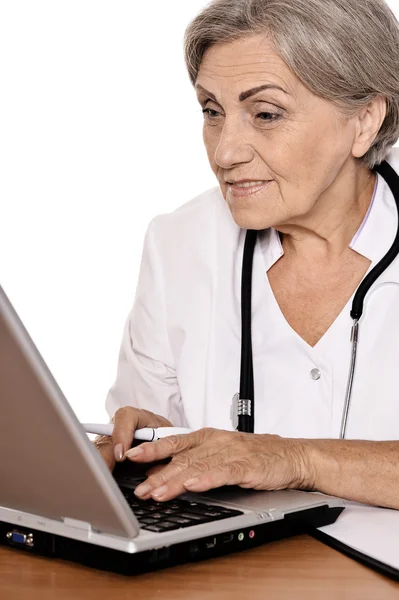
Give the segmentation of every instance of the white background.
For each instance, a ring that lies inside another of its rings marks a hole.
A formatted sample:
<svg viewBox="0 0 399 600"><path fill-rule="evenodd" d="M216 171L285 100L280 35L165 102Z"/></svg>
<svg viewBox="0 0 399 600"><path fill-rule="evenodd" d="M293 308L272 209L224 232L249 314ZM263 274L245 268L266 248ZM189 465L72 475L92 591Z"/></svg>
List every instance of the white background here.
<svg viewBox="0 0 399 600"><path fill-rule="evenodd" d="M186 71L183 56L183 34L188 23L208 2L201 0L154 0L150 2L99 0L3 0L0 5L0 281L80 420L108 422L104 404L107 392L114 380L123 326L133 302L145 230L153 215L170 211L218 183L209 166L202 138L202 113ZM399 0L390 0L389 4L399 17Z"/></svg>

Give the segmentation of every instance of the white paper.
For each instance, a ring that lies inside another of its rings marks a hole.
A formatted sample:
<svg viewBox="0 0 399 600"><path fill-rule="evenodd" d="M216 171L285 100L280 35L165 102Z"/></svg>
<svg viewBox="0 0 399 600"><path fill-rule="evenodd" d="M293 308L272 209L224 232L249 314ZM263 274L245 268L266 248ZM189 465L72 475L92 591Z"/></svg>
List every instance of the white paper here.
<svg viewBox="0 0 399 600"><path fill-rule="evenodd" d="M351 502L345 502L346 508L334 524L319 528L323 532L340 541L350 547L387 565L399 570L399 510L379 508Z"/></svg>

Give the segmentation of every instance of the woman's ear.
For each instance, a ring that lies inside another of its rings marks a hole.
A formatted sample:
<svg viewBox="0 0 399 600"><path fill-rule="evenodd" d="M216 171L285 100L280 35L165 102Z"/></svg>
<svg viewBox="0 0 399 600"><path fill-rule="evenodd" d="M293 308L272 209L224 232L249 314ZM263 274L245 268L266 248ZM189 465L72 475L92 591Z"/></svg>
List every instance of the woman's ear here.
<svg viewBox="0 0 399 600"><path fill-rule="evenodd" d="M352 152L354 157L363 157L372 145L385 119L387 111L387 99L383 96L378 96L359 111L356 125L357 131L355 140L353 145Z"/></svg>

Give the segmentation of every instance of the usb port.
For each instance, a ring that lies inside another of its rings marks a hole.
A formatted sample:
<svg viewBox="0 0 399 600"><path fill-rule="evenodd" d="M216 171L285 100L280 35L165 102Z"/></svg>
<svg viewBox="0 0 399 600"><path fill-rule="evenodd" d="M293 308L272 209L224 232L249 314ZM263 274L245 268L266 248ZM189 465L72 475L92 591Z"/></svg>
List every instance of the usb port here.
<svg viewBox="0 0 399 600"><path fill-rule="evenodd" d="M205 544L206 549L211 549L215 547L216 545L216 539L215 537L206 541Z"/></svg>
<svg viewBox="0 0 399 600"><path fill-rule="evenodd" d="M232 533L228 533L220 536L221 542L224 543L229 543L233 541L234 537Z"/></svg>

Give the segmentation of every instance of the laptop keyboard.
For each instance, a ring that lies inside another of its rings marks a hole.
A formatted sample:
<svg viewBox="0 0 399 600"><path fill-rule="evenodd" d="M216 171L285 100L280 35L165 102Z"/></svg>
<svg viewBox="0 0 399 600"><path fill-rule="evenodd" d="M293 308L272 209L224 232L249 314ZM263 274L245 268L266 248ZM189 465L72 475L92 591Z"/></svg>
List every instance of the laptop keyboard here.
<svg viewBox="0 0 399 600"><path fill-rule="evenodd" d="M232 517L242 514L244 512L215 505L208 504L179 499L162 502L158 502L154 500L141 500L134 495L134 489L120 486L121 491L132 509L142 529L154 532L164 532Z"/></svg>

